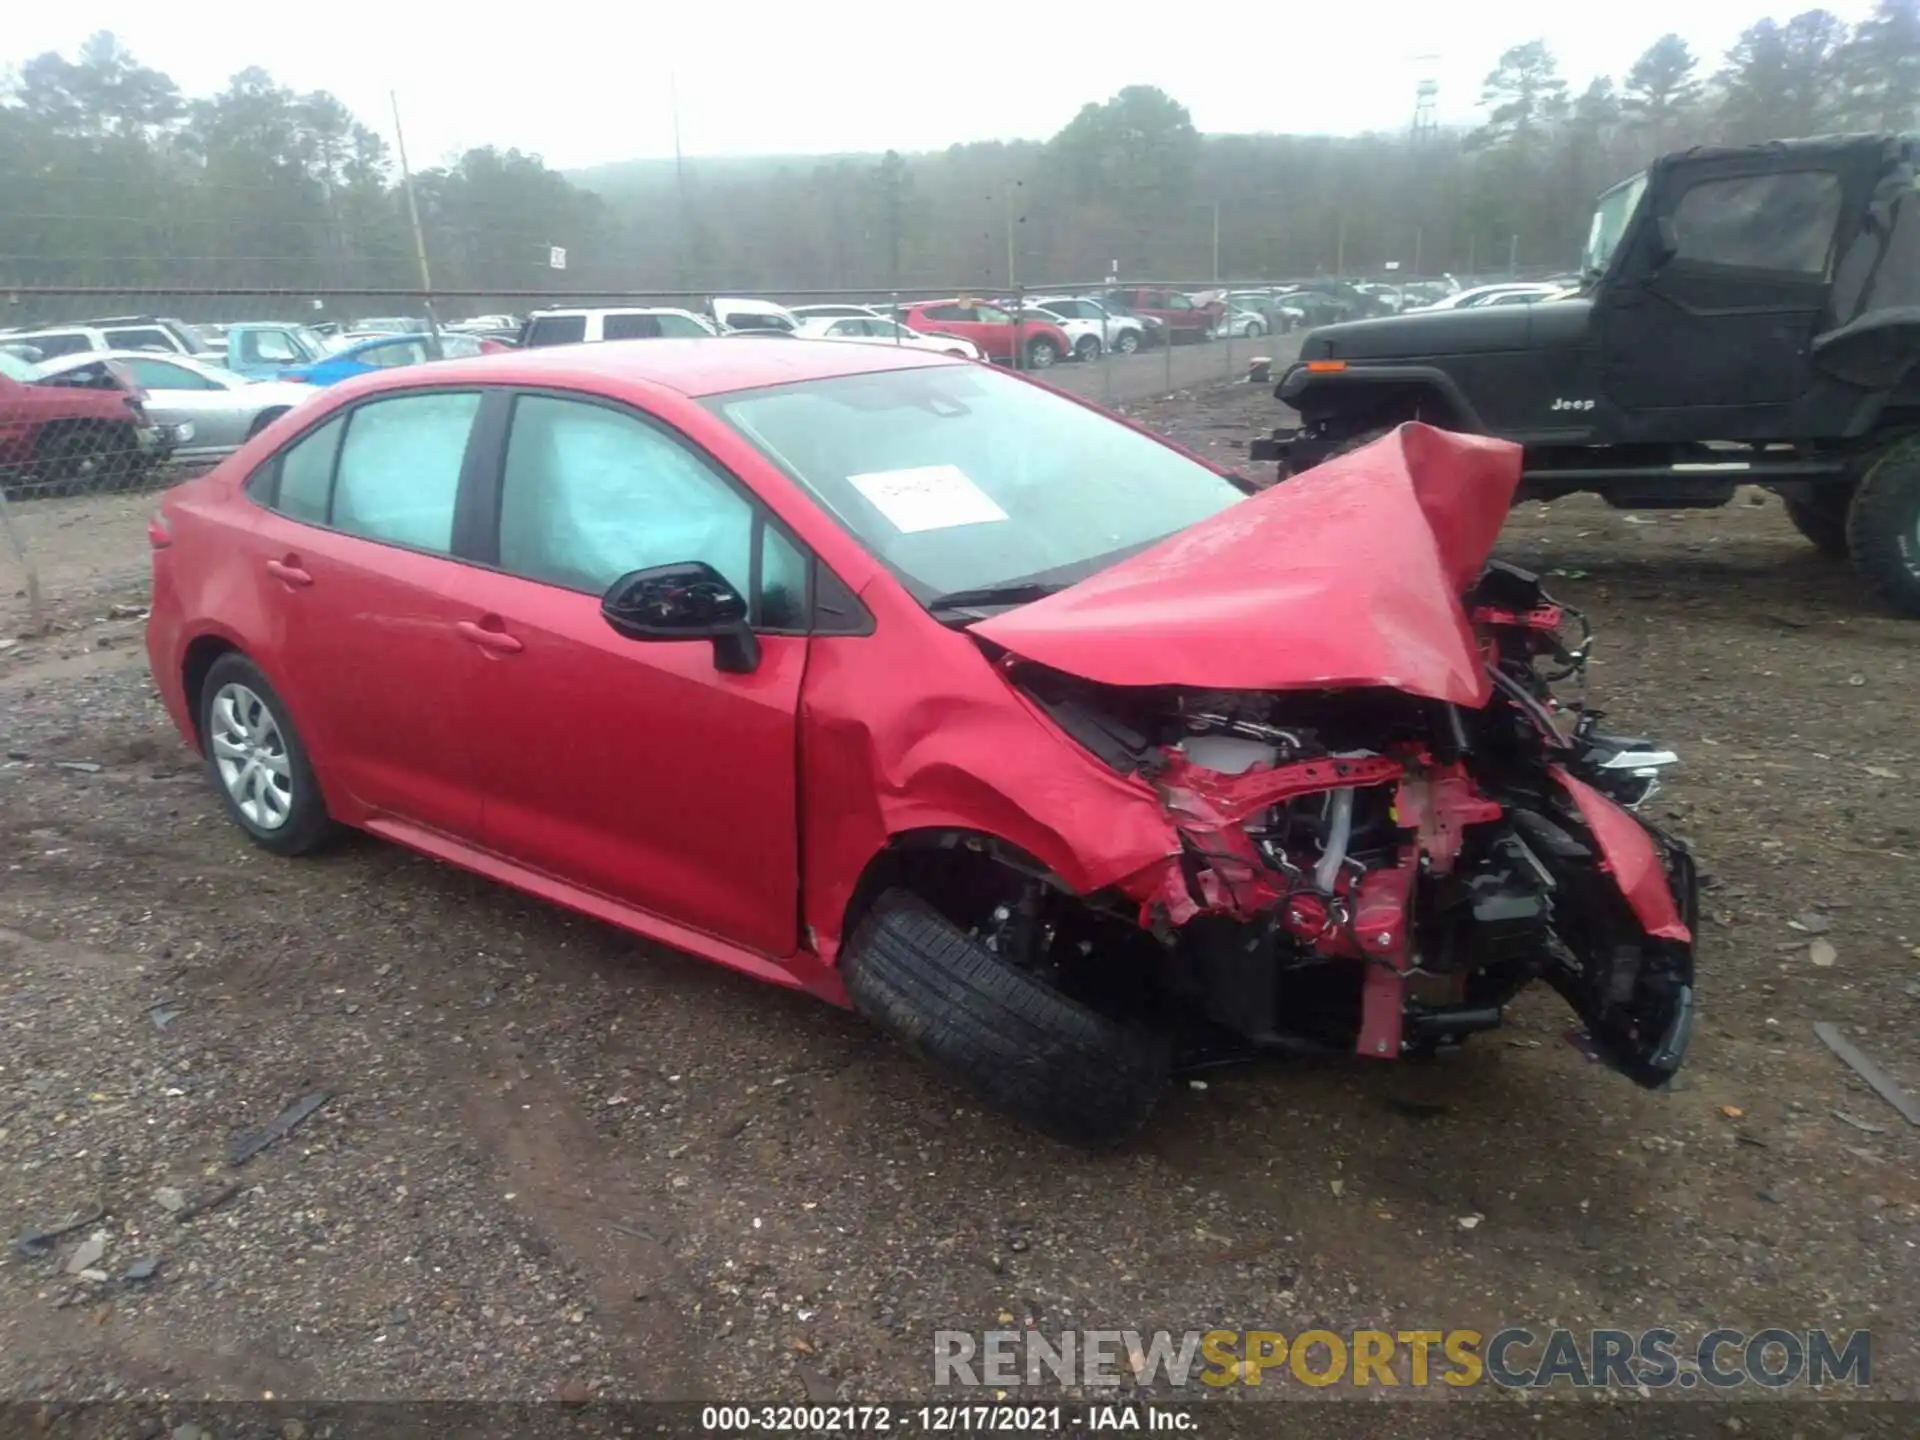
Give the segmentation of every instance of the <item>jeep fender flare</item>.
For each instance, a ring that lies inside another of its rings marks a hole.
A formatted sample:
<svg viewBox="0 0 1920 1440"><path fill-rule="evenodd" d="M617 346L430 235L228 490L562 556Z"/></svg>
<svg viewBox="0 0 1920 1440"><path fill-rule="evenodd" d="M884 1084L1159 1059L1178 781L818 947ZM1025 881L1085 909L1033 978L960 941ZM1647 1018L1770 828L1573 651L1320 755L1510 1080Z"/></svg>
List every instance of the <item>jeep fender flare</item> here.
<svg viewBox="0 0 1920 1440"><path fill-rule="evenodd" d="M1378 401L1382 388L1429 393L1451 412L1452 422L1442 427L1472 434L1490 434L1487 426L1451 376L1437 367L1420 365L1353 366L1337 371L1313 371L1306 362L1295 362L1275 388L1275 397L1311 419L1320 419L1330 414L1363 412Z"/></svg>

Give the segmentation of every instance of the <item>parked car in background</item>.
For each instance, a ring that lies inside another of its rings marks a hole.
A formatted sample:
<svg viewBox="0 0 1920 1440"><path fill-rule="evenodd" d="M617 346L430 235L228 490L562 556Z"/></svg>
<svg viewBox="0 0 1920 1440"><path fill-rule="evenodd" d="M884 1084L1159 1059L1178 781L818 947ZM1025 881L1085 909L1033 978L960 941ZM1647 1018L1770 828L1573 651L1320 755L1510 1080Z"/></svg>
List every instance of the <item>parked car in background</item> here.
<svg viewBox="0 0 1920 1440"><path fill-rule="evenodd" d="M750 298L721 296L712 298L709 309L711 318L722 330L759 332L770 331L796 332L801 320L794 312L776 302Z"/></svg>
<svg viewBox="0 0 1920 1440"><path fill-rule="evenodd" d="M377 334L409 334L430 332L434 327L425 317L386 316L365 318L355 322L349 327L350 332L365 336Z"/></svg>
<svg viewBox="0 0 1920 1440"><path fill-rule="evenodd" d="M1183 292L1156 288L1118 288L1103 291L1099 298L1110 307L1131 315L1158 320L1163 328L1160 332L1171 343L1183 343L1209 339L1224 307L1216 300L1202 305Z"/></svg>
<svg viewBox="0 0 1920 1440"><path fill-rule="evenodd" d="M903 308L902 320L909 328L924 334L952 333L972 342L991 360L1011 364L1017 359L1030 368L1045 369L1072 353L1072 342L1057 324L1036 320L1016 321L1013 312L964 297L945 300L922 301Z"/></svg>
<svg viewBox="0 0 1920 1440"><path fill-rule="evenodd" d="M272 379L289 369L314 363L330 353L326 338L306 326L263 322L241 322L224 326L218 349L203 358L237 374L254 379Z"/></svg>
<svg viewBox="0 0 1920 1440"><path fill-rule="evenodd" d="M36 373L41 380L62 377L73 384L87 380L89 370L97 371L103 381L124 384L128 378L144 395L144 409L154 423L173 428L171 459L204 461L228 453L313 394L310 386L282 380L251 381L230 371L185 356L130 352L90 352L60 357L37 366Z"/></svg>
<svg viewBox="0 0 1920 1440"><path fill-rule="evenodd" d="M849 316L804 318L796 335L801 338L843 340L882 344L896 344L908 348L947 354L958 358L976 360L985 359L983 352L972 342L956 335L923 335L896 321L869 315Z"/></svg>
<svg viewBox="0 0 1920 1440"><path fill-rule="evenodd" d="M1511 296L1523 301L1537 300L1558 293L1563 288L1560 284L1541 282L1503 282L1478 286L1463 290L1420 308L1427 311L1442 311L1455 309L1476 308L1498 301L1515 303L1501 298Z"/></svg>
<svg viewBox="0 0 1920 1440"><path fill-rule="evenodd" d="M43 377L36 366L7 353L0 353L0 493L11 499L118 488L139 482L152 467L166 459L176 436L149 417L138 382L124 372L107 384L65 383L58 377Z"/></svg>
<svg viewBox="0 0 1920 1440"><path fill-rule="evenodd" d="M1158 328L1158 323L1139 316L1114 312L1096 298L1070 295L1035 295L1028 298L1028 303L1059 317L1063 328L1075 342L1075 350L1083 359L1094 358L1106 351L1129 355L1147 343L1148 330ZM1081 351L1081 338L1090 334L1098 340L1100 348L1089 354ZM1075 330L1082 323L1094 328Z"/></svg>
<svg viewBox="0 0 1920 1440"><path fill-rule="evenodd" d="M529 315L518 337L521 348L630 339L711 337L719 332L711 320L688 310L663 307L590 307L538 311Z"/></svg>
<svg viewBox="0 0 1920 1440"><path fill-rule="evenodd" d="M182 322L151 317L114 317L103 320L89 320L63 325L0 332L0 338L12 343L31 344L46 359L85 351L140 350L199 355L211 349L206 338Z"/></svg>
<svg viewBox="0 0 1920 1440"><path fill-rule="evenodd" d="M847 302L827 302L787 307L788 313L800 320L870 316L886 317L889 313L888 307Z"/></svg>
<svg viewBox="0 0 1920 1440"><path fill-rule="evenodd" d="M407 366L437 359L471 358L489 352L487 343L475 337L442 332L439 338L439 354L434 354L434 336L419 333L374 335L329 354L314 363L289 369L282 378L299 384L326 386L377 370Z"/></svg>
<svg viewBox="0 0 1920 1440"><path fill-rule="evenodd" d="M1216 325L1216 334L1238 338L1258 338L1269 333L1269 325L1264 315L1258 310L1233 301L1227 301L1221 318Z"/></svg>
<svg viewBox="0 0 1920 1440"><path fill-rule="evenodd" d="M1301 288L1284 293L1280 298L1283 304L1295 310L1300 316L1302 325L1309 327L1361 318L1362 311L1352 298L1326 290L1310 288Z"/></svg>

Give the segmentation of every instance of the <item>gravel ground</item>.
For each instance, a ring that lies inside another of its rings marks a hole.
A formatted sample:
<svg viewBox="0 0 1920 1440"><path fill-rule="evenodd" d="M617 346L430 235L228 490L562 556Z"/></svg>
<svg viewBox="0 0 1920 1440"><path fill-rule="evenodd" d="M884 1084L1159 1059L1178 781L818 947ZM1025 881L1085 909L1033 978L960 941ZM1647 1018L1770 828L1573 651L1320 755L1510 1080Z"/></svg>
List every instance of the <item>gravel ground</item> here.
<svg viewBox="0 0 1920 1440"><path fill-rule="evenodd" d="M0 1256L0 1397L896 1398L927 1392L935 1328L1551 1328L1872 1328L1876 1395L1917 1398L1915 1132L1815 1040L1813 1023L1833 1020L1909 1087L1920 1088L1920 827L1913 626L1880 616L1846 571L1820 560L1758 495L1724 511L1633 517L1581 499L1515 513L1501 552L1543 570L1600 631L1592 694L1620 723L1675 745L1685 763L1656 808L1694 841L1711 876L1701 958L1703 1022L1680 1084L1652 1095L1586 1063L1563 1039L1569 1016L1546 992L1524 998L1510 1027L1436 1064L1291 1063L1223 1073L1172 1094L1141 1143L1092 1159L1016 1131L961 1100L854 1020L369 839L302 863L256 851L229 824L153 698L140 645L145 498L50 502L15 509L46 573L55 633L0 645L0 1217L11 1236L104 1211L41 1257ZM1227 386L1126 405L1130 416L1227 459L1274 416L1264 389ZM292 1134L235 1168L234 1138L318 1092L328 1097ZM0 638L20 634L23 601L2 569Z"/></svg>

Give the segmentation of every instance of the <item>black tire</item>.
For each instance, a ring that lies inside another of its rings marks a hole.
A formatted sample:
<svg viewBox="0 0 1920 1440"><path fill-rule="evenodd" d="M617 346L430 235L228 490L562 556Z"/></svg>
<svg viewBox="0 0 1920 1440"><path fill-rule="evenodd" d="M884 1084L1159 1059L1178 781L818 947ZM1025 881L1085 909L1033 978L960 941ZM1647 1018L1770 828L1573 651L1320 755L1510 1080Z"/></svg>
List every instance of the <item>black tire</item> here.
<svg viewBox="0 0 1920 1440"><path fill-rule="evenodd" d="M290 407L278 407L261 412L252 424L248 432L247 438L252 439L287 412Z"/></svg>
<svg viewBox="0 0 1920 1440"><path fill-rule="evenodd" d="M1920 434L1896 442L1875 460L1860 481L1847 517L1847 541L1854 565L1897 613L1920 619Z"/></svg>
<svg viewBox="0 0 1920 1440"><path fill-rule="evenodd" d="M1823 554L1836 559L1848 559L1847 519L1854 492L1854 486L1835 484L1811 489L1803 495L1781 497L1791 524Z"/></svg>
<svg viewBox="0 0 1920 1440"><path fill-rule="evenodd" d="M1249 323L1244 333L1246 338L1261 338L1267 333L1265 323L1256 319Z"/></svg>
<svg viewBox="0 0 1920 1440"><path fill-rule="evenodd" d="M328 813L308 756L288 709L256 665L239 652L227 652L212 663L195 700L203 752L210 777L229 817L256 843L278 855L297 856L317 849L334 837L338 829ZM228 686L241 687L256 697L279 736L279 753L285 757L290 794L286 817L279 825L262 824L246 814L231 793L221 771L215 745L224 722L215 713L216 702Z"/></svg>
<svg viewBox="0 0 1920 1440"><path fill-rule="evenodd" d="M41 494L59 496L122 488L137 470L140 452L132 424L82 423L63 425L44 434L36 447L34 480Z"/></svg>
<svg viewBox="0 0 1920 1440"><path fill-rule="evenodd" d="M1140 347L1141 341L1139 333L1130 329L1121 331L1115 338L1112 347L1116 353L1127 355L1136 352Z"/></svg>
<svg viewBox="0 0 1920 1440"><path fill-rule="evenodd" d="M1066 1143L1092 1150L1115 1147L1140 1130L1168 1084L1172 1049L1163 1037L1097 1013L993 955L911 892L890 890L880 896L847 946L842 964L844 983L856 1009L903 1046L994 1109Z"/></svg>
<svg viewBox="0 0 1920 1440"><path fill-rule="evenodd" d="M1033 369L1048 369L1060 359L1060 348L1050 339L1043 336L1030 341L1025 352L1028 366Z"/></svg>
<svg viewBox="0 0 1920 1440"><path fill-rule="evenodd" d="M1099 336L1085 335L1076 343L1074 352L1077 359L1086 363L1097 361L1102 353L1102 345Z"/></svg>

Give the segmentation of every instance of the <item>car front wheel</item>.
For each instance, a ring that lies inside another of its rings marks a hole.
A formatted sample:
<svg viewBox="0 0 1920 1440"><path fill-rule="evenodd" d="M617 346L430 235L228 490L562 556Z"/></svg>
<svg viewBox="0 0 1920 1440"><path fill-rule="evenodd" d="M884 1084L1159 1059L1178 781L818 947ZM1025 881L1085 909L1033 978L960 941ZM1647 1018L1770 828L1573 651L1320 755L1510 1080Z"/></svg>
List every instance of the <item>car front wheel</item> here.
<svg viewBox="0 0 1920 1440"><path fill-rule="evenodd" d="M228 814L257 844L280 855L299 855L315 849L332 836L334 828L303 745L284 704L257 666L238 652L228 652L213 663L201 687L199 702L200 732L207 765Z"/></svg>

